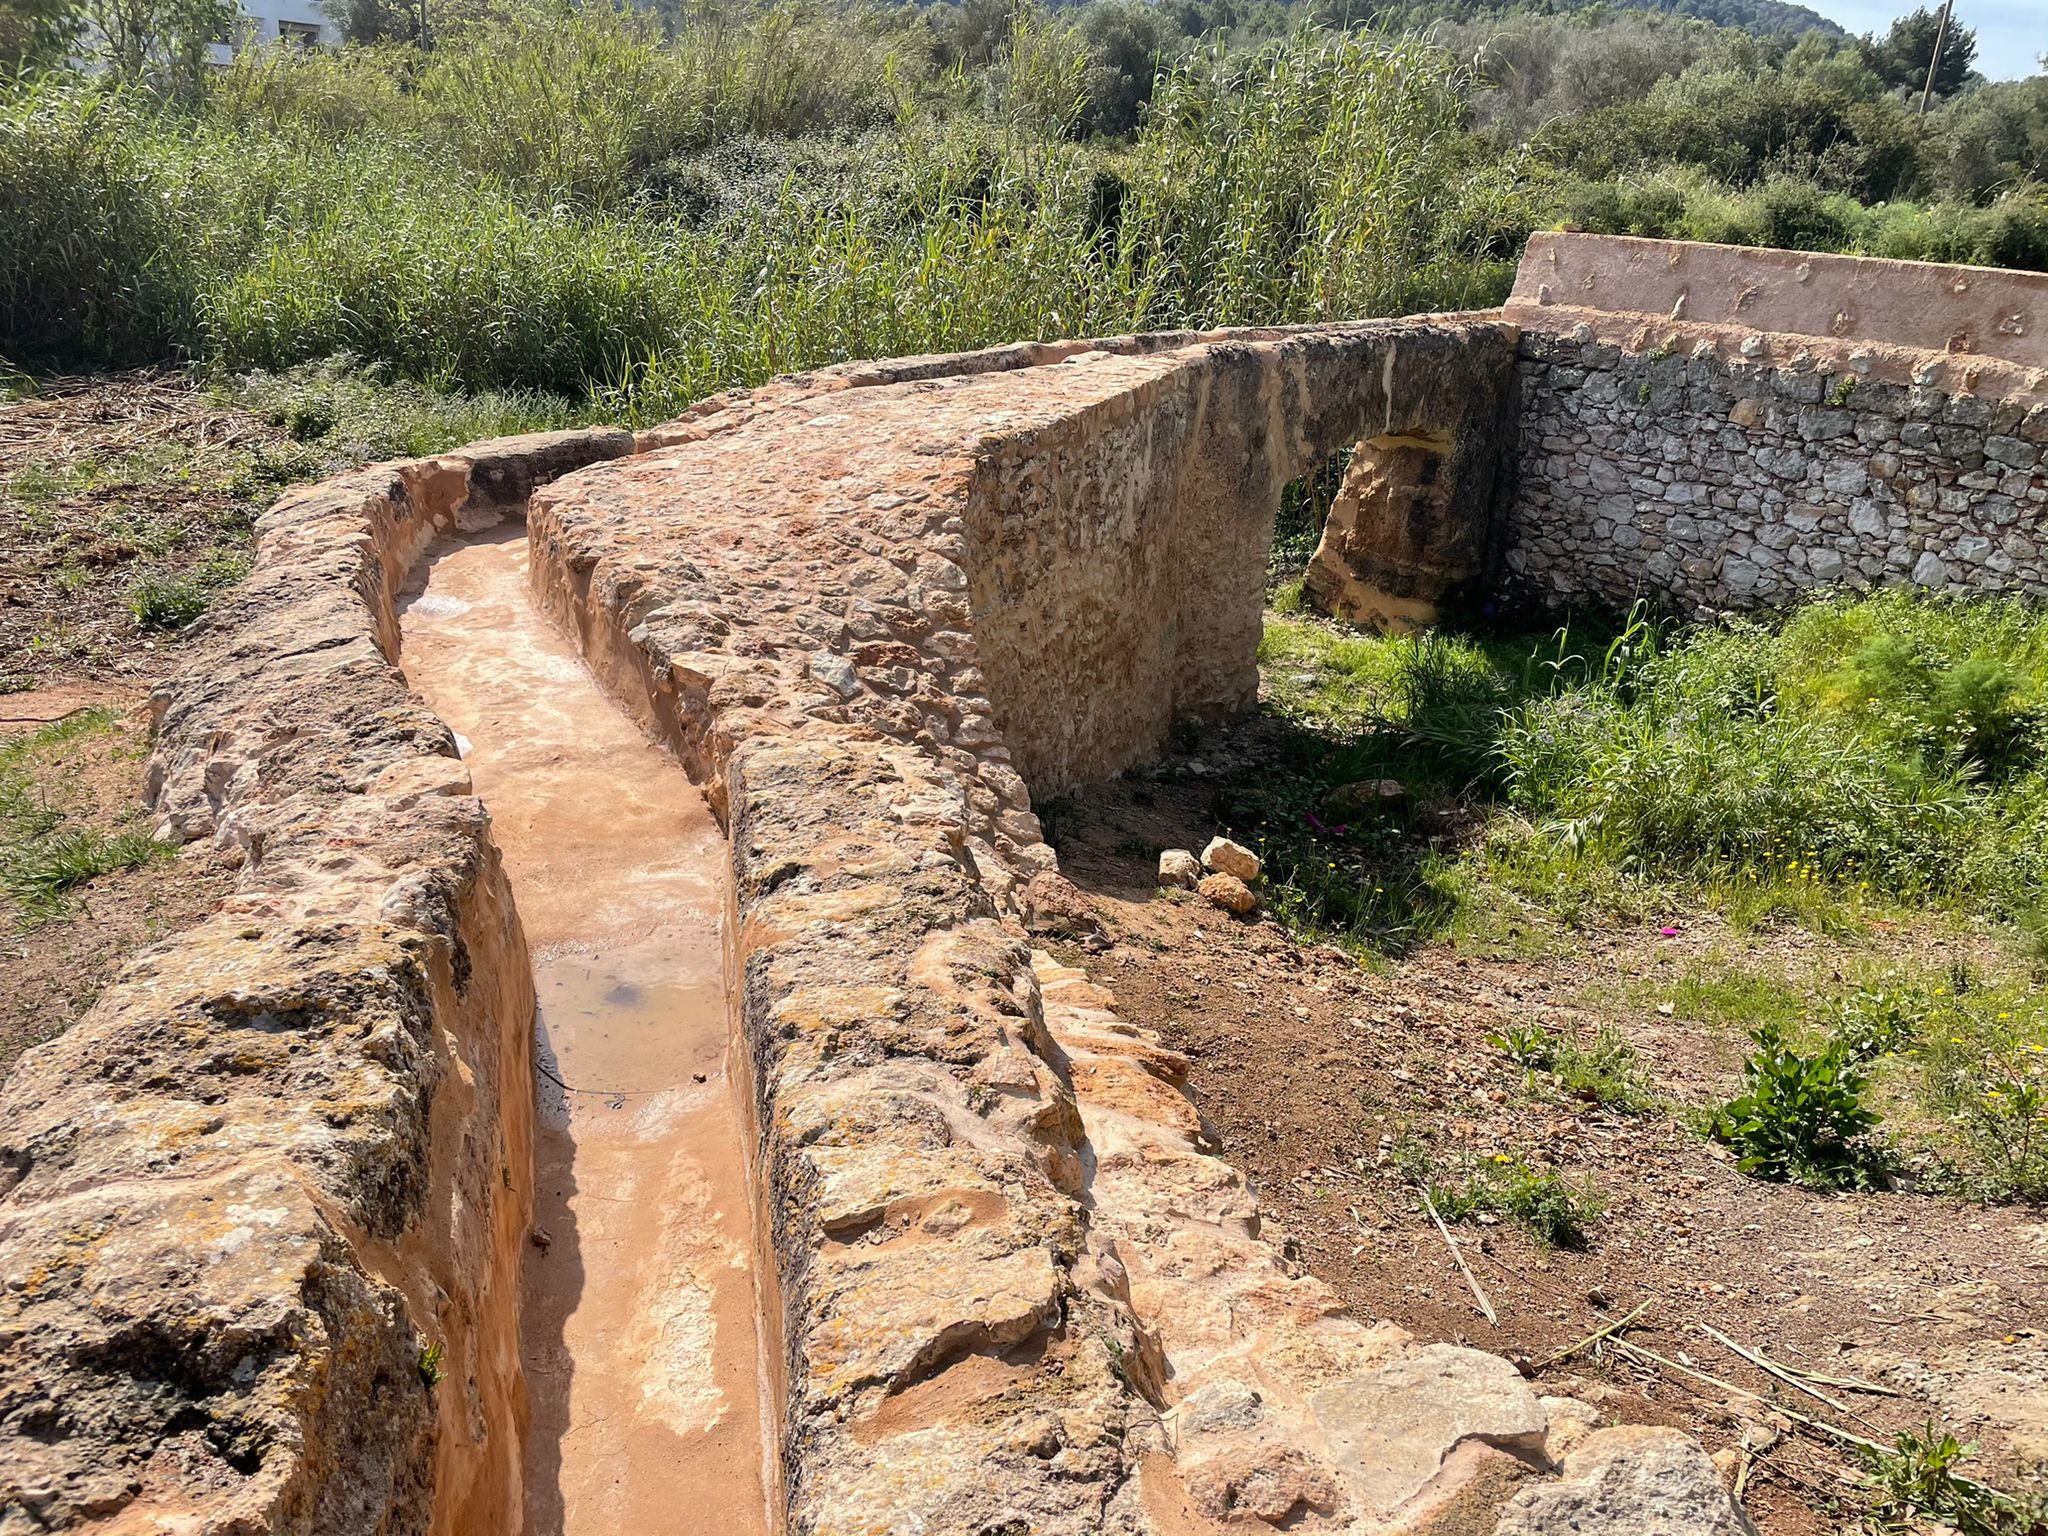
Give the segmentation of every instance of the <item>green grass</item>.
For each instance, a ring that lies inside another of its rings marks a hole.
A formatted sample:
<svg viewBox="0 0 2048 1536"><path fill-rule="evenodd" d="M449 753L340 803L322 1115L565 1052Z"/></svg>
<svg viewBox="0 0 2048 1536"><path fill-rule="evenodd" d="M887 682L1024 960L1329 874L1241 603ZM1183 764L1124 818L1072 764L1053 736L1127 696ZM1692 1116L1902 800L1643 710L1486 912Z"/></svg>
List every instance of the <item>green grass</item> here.
<svg viewBox="0 0 2048 1536"><path fill-rule="evenodd" d="M1300 912L1347 913L1333 874L1394 891L1384 868L1364 869L1356 836L1333 837L1315 827L1317 796L1345 778L1385 774L1483 814L1487 834L1456 855L1486 876L1466 883L1433 870L1429 891L1508 892L1566 922L1645 917L1683 902L1716 908L1740 928L1789 921L1822 931L1852 932L1900 909L1947 908L2035 924L2048 861L2048 617L2020 599L1949 600L1892 593L1817 601L1783 621L1661 628L1637 614L1621 626L1537 636L1364 637L1306 618L1273 617L1261 648L1274 711L1296 731L1287 766L1298 782L1247 796L1242 815L1262 818L1286 868L1302 868ZM1309 831L1322 859L1286 852ZM1370 933L1370 915L1322 924Z"/></svg>
<svg viewBox="0 0 2048 1536"><path fill-rule="evenodd" d="M118 728L116 717L106 710L86 710L0 745L0 886L20 923L36 924L66 912L77 889L106 873L140 867L169 853L141 827L130 825L109 829L88 824L62 806L68 766L80 751L99 749Z"/></svg>
<svg viewBox="0 0 2048 1536"><path fill-rule="evenodd" d="M531 390L490 390L467 394L429 388L345 352L275 372L258 369L224 384L221 396L290 433L297 451L270 451L237 471L252 480L268 472L284 483L306 477L302 465L430 456L466 443L496 437L585 425L604 417L596 404Z"/></svg>
<svg viewBox="0 0 2048 1536"><path fill-rule="evenodd" d="M2048 1201L2048 1006L2031 977L2006 977L1987 982L1968 979L1966 973L1895 986L1878 1013L1890 1047L1878 1075L1895 1114L1912 1125L1911 1140L1932 1159L1934 1181L1979 1199Z"/></svg>
<svg viewBox="0 0 2048 1536"><path fill-rule="evenodd" d="M1587 1245L1587 1227L1601 1215L1605 1203L1590 1179L1575 1188L1554 1171L1540 1170L1502 1153L1492 1159L1467 1161L1452 1173L1432 1172L1420 1178L1436 1211L1447 1222L1461 1221L1486 1213L1506 1218L1525 1230L1545 1248L1581 1249Z"/></svg>
<svg viewBox="0 0 2048 1536"><path fill-rule="evenodd" d="M1727 962L1694 962L1669 990L1669 1001L1673 1011L1681 1017L1748 1028L1766 1022L1786 1026L1794 1024L1805 1011L1806 992L1776 977L1760 974Z"/></svg>

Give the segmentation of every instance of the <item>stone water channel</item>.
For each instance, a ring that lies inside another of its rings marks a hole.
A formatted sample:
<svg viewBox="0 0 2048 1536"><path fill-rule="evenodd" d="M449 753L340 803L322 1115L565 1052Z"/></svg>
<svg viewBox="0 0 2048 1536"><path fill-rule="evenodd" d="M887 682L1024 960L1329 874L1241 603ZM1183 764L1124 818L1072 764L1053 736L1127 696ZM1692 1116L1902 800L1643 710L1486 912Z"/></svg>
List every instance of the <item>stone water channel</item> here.
<svg viewBox="0 0 2048 1536"><path fill-rule="evenodd" d="M531 604L524 524L513 522L431 549L402 604L403 663L410 682L455 732L477 793L489 808L534 958L539 1079L534 1232L522 1284L522 1361L530 1418L525 1437L526 1536L602 1536L661 1530L769 1533L775 1474L772 1393L763 1377L765 1316L746 1163L744 1079L728 1069L733 1033L723 985L723 838L698 789L602 693L573 646Z"/></svg>

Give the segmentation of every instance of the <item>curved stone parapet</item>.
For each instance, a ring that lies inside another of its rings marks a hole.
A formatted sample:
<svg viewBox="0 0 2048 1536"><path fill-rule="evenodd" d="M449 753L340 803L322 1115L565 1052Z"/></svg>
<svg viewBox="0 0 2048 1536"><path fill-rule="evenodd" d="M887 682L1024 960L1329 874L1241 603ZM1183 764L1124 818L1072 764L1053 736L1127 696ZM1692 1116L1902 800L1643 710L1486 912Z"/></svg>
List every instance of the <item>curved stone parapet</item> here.
<svg viewBox="0 0 2048 1536"><path fill-rule="evenodd" d="M208 837L244 856L237 892L219 916L138 959L72 1034L25 1057L0 1108L0 1528L179 1533L497 1531L517 1528L523 1404L514 1277L529 1215L531 978L516 912L449 730L405 694L390 594L438 532L523 511L537 596L617 700L703 784L729 835L733 910L728 979L753 1072L757 1176L781 1295L783 1520L796 1533L1189 1533L1251 1526L1334 1533L1489 1527L1513 1482L1547 1477L1587 1415L1555 1416L1504 1360L1359 1320L1260 1237L1257 1201L1206 1134L1180 1058L1118 1016L1112 995L1041 947L1093 921L1042 837L1031 800L1155 754L1175 719L1249 707L1273 513L1283 483L1354 441L1471 430L1471 379L1508 377L1516 333L1492 315L1033 346L839 368L716 399L652 433L562 433L365 471L288 496L261 523L258 568L160 702L152 793L166 838ZM1637 1476L1626 1445L1584 1461L1602 1491ZM1733 1505L1692 1488L1705 1532L1747 1528Z"/></svg>

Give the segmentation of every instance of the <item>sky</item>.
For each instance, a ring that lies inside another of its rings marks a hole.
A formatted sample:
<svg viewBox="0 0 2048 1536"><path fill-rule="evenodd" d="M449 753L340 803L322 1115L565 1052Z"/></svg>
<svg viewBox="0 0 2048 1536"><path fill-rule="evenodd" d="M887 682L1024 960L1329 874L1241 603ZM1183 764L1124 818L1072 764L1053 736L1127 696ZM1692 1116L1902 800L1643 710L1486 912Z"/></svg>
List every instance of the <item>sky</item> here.
<svg viewBox="0 0 2048 1536"><path fill-rule="evenodd" d="M1978 43L1976 68L1991 79L2012 79L2038 72L2040 55L2048 52L2048 0L1955 0L1955 23L1975 29ZM1882 34L1896 17L1917 8L1924 0L1804 0L1808 5L1856 34L1875 32ZM1931 10L1938 7L1940 0L1925 0Z"/></svg>

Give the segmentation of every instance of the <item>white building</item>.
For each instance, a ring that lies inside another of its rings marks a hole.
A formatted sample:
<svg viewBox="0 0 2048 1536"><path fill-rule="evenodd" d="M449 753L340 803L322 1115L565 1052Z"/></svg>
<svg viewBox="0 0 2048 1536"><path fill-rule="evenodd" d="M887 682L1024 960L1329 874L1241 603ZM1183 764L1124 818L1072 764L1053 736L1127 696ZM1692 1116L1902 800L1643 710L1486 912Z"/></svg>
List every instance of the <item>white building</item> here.
<svg viewBox="0 0 2048 1536"><path fill-rule="evenodd" d="M315 0L243 0L243 13L234 25L232 40L217 41L210 50L213 63L225 64L240 47L253 43L270 44L281 42L298 46L339 45L342 40L341 31Z"/></svg>

